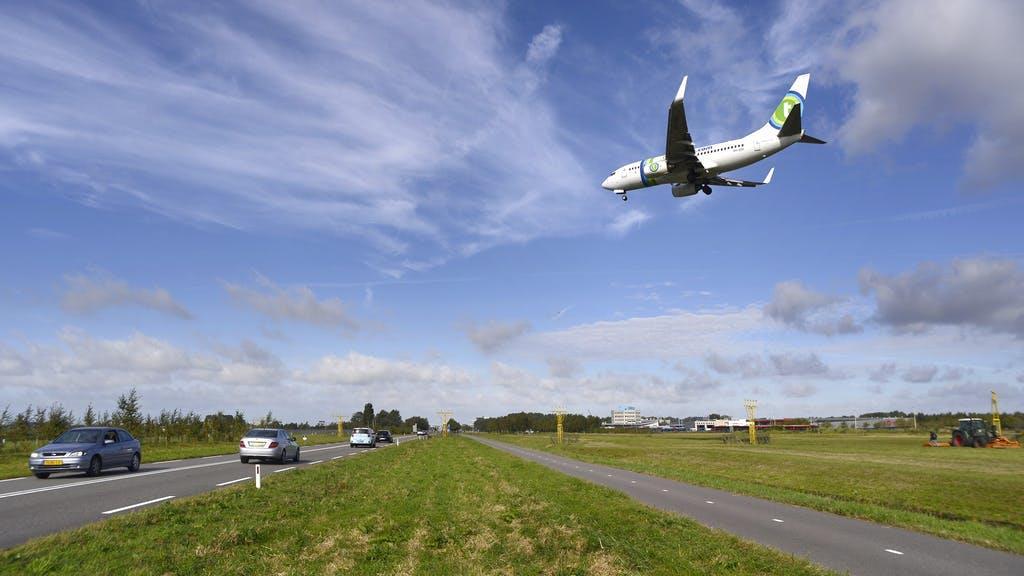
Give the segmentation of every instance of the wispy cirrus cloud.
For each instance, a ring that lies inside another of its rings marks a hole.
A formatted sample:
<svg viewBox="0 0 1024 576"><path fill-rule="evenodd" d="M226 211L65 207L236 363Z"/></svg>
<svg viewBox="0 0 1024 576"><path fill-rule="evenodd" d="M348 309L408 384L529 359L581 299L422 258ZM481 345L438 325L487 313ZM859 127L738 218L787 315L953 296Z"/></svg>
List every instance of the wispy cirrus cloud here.
<svg viewBox="0 0 1024 576"><path fill-rule="evenodd" d="M614 215L613 208L586 201L594 185L543 92L546 67L557 57L564 40L562 27L548 24L528 44L509 45L502 8L487 4L457 6L435 1L408 5L248 2L224 10L205 4L167 6L153 3L115 19L109 11L78 4L8 6L0 20L0 74L20 89L0 92L0 132L6 145L0 154L15 169L61 185L86 205L137 206L180 220L245 229L303 229L352 238L371 247L370 263L400 274L502 244L598 230Z"/></svg>
<svg viewBox="0 0 1024 576"><path fill-rule="evenodd" d="M80 314L91 313L107 308L130 305L150 309L184 319L192 319L192 314L181 304L174 299L165 289L159 288L148 289L133 287L123 281L101 271L93 271L86 274L79 274L64 276L65 286L61 301L62 307L67 311Z"/></svg>
<svg viewBox="0 0 1024 576"><path fill-rule="evenodd" d="M274 320L293 321L323 327L354 330L359 327L358 323L353 319L346 306L339 298L318 298L310 288L305 286L282 287L262 276L257 276L255 288L223 281L224 289L234 302L254 310Z"/></svg>

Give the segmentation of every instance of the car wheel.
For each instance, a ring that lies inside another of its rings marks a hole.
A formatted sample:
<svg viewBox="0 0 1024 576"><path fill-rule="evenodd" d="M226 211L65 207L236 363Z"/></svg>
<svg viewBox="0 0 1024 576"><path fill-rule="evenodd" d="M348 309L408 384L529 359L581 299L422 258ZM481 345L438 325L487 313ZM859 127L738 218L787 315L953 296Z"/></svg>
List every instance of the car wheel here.
<svg viewBox="0 0 1024 576"><path fill-rule="evenodd" d="M354 448L355 446L355 444L351 443L350 444L350 448Z"/></svg>
<svg viewBox="0 0 1024 576"><path fill-rule="evenodd" d="M295 456L294 454L293 462L299 462L300 458L300 448L296 447Z"/></svg>
<svg viewBox="0 0 1024 576"><path fill-rule="evenodd" d="M141 462L140 454L135 453L132 458L127 468L131 472L135 472L139 470Z"/></svg>
<svg viewBox="0 0 1024 576"><path fill-rule="evenodd" d="M49 478L50 474L51 473L43 472L37 472L33 474L38 478L41 479L45 479Z"/></svg>
<svg viewBox="0 0 1024 576"><path fill-rule="evenodd" d="M86 476L97 476L101 471L102 467L101 460L99 456L94 456L90 462L88 469L86 471Z"/></svg>
<svg viewBox="0 0 1024 576"><path fill-rule="evenodd" d="M249 462L249 457L241 456L240 457L240 462L244 464L248 464Z"/></svg>
<svg viewBox="0 0 1024 576"><path fill-rule="evenodd" d="M287 458L287 448L283 446L282 451L280 457L277 459L278 463L283 464L286 462Z"/></svg>

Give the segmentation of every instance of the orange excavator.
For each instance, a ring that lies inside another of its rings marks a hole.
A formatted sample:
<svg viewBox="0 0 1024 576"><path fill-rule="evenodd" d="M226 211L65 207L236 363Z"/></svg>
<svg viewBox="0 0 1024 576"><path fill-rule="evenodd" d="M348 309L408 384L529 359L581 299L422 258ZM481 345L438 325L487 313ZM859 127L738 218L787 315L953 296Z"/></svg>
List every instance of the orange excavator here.
<svg viewBox="0 0 1024 576"><path fill-rule="evenodd" d="M993 448L1021 448L1019 440L1010 440L1003 435L999 413L996 391L991 391L992 423L989 427L981 418L964 418L958 420L958 426L952 430L951 442L938 442L936 433L932 431L930 441L923 446L929 447L947 447L952 446L959 447L972 446L978 448L984 447Z"/></svg>

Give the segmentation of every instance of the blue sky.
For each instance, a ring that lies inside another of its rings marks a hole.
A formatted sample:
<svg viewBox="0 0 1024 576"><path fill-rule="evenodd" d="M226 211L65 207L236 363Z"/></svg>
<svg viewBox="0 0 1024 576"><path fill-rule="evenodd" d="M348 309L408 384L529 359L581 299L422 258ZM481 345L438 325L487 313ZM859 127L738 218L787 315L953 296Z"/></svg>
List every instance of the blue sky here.
<svg viewBox="0 0 1024 576"><path fill-rule="evenodd" d="M0 405L112 406L117 395L136 385L147 409L235 410L312 421L358 410L364 402L428 416L450 407L458 419L559 406L600 415L623 403L663 416L742 412L743 398L758 398L762 415L826 415L881 410L985 410L989 388L999 390L1004 410L1024 408L1024 277L1020 224L1024 210L1015 171L1024 160L1024 120L1018 100L1024 76L1003 63L1024 44L1012 25L1024 16L1016 2L994 2L981 14L967 2L834 3L699 3L498 4L182 3L8 3L0 11L0 268ZM697 145L746 134L762 124L797 73L812 73L804 120L809 133L830 141L827 146L798 146L737 174L755 179L776 166L771 186L676 199L663 187L634 192L625 204L599 184L617 166L662 152L667 108L683 74L688 74L687 115Z"/></svg>

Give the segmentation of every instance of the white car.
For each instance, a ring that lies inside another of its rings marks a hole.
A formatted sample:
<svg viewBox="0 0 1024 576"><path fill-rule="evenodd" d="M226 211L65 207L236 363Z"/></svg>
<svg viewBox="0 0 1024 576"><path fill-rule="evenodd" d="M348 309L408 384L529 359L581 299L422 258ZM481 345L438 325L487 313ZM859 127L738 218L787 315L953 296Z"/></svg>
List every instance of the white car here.
<svg viewBox="0 0 1024 576"><path fill-rule="evenodd" d="M239 443L239 454L241 463L248 463L250 459L273 460L283 464L290 458L292 462L298 462L300 457L300 446L288 432L282 429L254 429L245 433Z"/></svg>
<svg viewBox="0 0 1024 576"><path fill-rule="evenodd" d="M354 447L358 445L370 447L376 447L376 437L373 430L369 428L355 428L350 437L350 447Z"/></svg>

